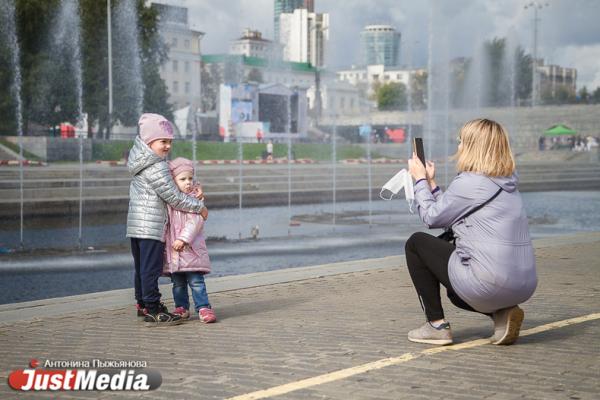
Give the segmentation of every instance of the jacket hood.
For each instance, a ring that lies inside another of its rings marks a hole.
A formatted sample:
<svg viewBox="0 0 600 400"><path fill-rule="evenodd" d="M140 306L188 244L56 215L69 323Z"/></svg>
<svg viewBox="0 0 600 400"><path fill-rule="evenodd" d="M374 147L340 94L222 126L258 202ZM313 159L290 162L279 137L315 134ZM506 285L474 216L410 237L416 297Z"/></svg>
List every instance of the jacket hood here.
<svg viewBox="0 0 600 400"><path fill-rule="evenodd" d="M132 149L130 150L127 165L128 169L133 177L143 170L148 167L164 160L151 150L149 146L138 136L136 136Z"/></svg>
<svg viewBox="0 0 600 400"><path fill-rule="evenodd" d="M518 182L518 175L516 171L511 176L497 177L490 177L491 180L505 191L510 193L514 192L517 188Z"/></svg>

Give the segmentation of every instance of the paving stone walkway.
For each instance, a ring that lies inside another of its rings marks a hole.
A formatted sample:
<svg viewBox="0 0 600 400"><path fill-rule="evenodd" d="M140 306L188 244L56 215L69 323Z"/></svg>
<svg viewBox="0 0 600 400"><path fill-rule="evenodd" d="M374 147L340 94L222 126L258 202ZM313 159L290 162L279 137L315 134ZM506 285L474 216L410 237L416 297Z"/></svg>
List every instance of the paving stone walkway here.
<svg viewBox="0 0 600 400"><path fill-rule="evenodd" d="M452 348L437 348L407 342L407 331L423 322L423 317L402 257L397 257L377 268L377 260L360 260L367 270L341 273L245 288L209 293L219 319L217 324L205 325L196 320L171 328L146 328L133 315L133 307L123 304L73 312L66 307L62 314L39 315L21 320L0 322L0 398L106 398L114 398L115 392L17 393L6 384L9 371L26 368L31 358L41 360L143 360L162 374L163 384L157 391L117 393L117 398L170 399L224 399L237 396L241 399L275 396L286 399L599 399L600 389L600 233L562 239L546 239L536 242L539 283L537 294L523 306L526 316L523 329L526 334L513 346L502 347L485 344L481 339L492 335L490 318L456 309L446 301L447 318L451 321L457 345ZM275 387L280 389L247 395ZM341 370L339 375L326 375Z"/></svg>

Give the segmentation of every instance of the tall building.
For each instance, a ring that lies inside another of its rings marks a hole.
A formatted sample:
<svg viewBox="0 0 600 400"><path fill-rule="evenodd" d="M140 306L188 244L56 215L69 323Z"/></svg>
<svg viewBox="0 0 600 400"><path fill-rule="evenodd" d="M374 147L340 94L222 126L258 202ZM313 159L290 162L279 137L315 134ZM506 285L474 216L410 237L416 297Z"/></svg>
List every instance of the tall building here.
<svg viewBox="0 0 600 400"><path fill-rule="evenodd" d="M576 91L577 73L577 69L573 68L563 67L557 65L545 64L543 60L539 60L536 67L536 71L539 77L538 80L541 90L548 93L553 97L555 96L557 88L561 87L565 88L574 94Z"/></svg>
<svg viewBox="0 0 600 400"><path fill-rule="evenodd" d="M200 105L201 97L200 81L201 65L201 40L205 33L190 27L188 19L188 8L157 3L153 3L152 8L158 9L160 21L159 25L161 34L168 47L168 61L160 67L160 74L167 86L170 102L178 109L191 105L193 110Z"/></svg>
<svg viewBox="0 0 600 400"><path fill-rule="evenodd" d="M325 58L326 44L329 38L329 15L311 12L306 9L297 9L290 13L285 13L280 15L280 42L284 45L283 54L284 60L294 62L309 63L316 67L323 67L325 64Z"/></svg>
<svg viewBox="0 0 600 400"><path fill-rule="evenodd" d="M292 13L296 9L302 8L306 9L310 12L314 12L314 0L274 0L274 36L275 40L278 40L280 36L280 15L283 13Z"/></svg>
<svg viewBox="0 0 600 400"><path fill-rule="evenodd" d="M234 54L271 60L281 60L282 54L282 44L263 38L261 32L247 28L244 31L242 36L236 40L232 41L230 45L230 50L229 54Z"/></svg>
<svg viewBox="0 0 600 400"><path fill-rule="evenodd" d="M400 39L401 35L391 25L368 25L360 34L360 59L363 66L371 65L398 66L400 57Z"/></svg>

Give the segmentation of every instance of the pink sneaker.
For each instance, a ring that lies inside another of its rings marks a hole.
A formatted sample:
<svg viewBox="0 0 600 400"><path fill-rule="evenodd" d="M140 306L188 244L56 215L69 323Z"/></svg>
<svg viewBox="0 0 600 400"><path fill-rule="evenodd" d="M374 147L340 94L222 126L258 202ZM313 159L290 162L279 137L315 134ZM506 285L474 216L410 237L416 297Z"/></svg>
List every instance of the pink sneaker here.
<svg viewBox="0 0 600 400"><path fill-rule="evenodd" d="M213 310L209 308L201 308L199 311L199 318L201 322L206 323L213 323L217 320L216 315L215 315Z"/></svg>
<svg viewBox="0 0 600 400"><path fill-rule="evenodd" d="M172 313L181 317L181 319L189 319L190 315L189 311L183 307L177 307Z"/></svg>

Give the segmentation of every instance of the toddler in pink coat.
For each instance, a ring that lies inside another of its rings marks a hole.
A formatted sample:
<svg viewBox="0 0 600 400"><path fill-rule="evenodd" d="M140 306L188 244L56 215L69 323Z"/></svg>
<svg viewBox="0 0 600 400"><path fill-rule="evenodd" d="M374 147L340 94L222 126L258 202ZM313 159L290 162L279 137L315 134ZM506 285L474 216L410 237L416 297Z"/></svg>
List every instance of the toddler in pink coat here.
<svg viewBox="0 0 600 400"><path fill-rule="evenodd" d="M199 316L200 321L206 323L216 322L216 317L209 302L204 279L204 275L210 272L211 268L210 262L203 233L204 220L201 215L177 210L168 205L169 224L166 232L165 251L164 275L170 275L173 285L172 291L176 309L172 312L187 320L190 316L189 310L190 306L187 285L190 287L195 306L195 311ZM169 162L169 168L177 186L181 192L188 194L201 190L198 186L194 186L194 167L192 161L179 157Z"/></svg>

